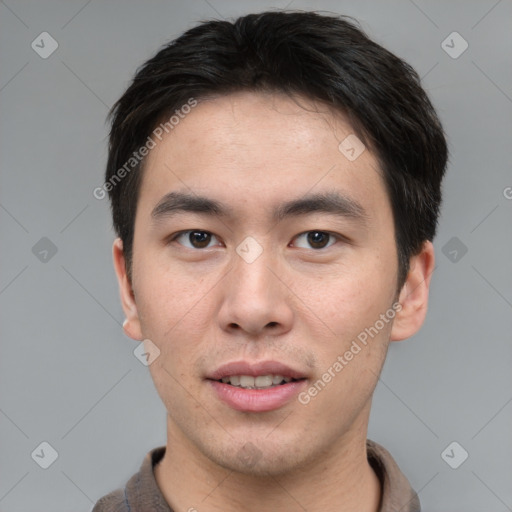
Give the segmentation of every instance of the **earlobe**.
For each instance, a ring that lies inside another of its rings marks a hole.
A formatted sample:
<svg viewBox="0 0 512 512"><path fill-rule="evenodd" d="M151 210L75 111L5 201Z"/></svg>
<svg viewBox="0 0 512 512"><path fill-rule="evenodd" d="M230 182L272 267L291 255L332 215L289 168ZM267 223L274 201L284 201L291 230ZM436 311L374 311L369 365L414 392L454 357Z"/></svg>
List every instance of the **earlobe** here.
<svg viewBox="0 0 512 512"><path fill-rule="evenodd" d="M410 337L416 333L422 325L426 316L428 304L430 282L435 263L434 248L430 241L424 242L421 252L410 258L410 269L406 281L403 286L400 293L399 300L401 308L396 314L390 336L391 341L399 341Z"/></svg>
<svg viewBox="0 0 512 512"><path fill-rule="evenodd" d="M119 285L121 302L126 318L123 324L123 329L126 335L131 338L139 341L143 339L137 307L131 283L127 275L126 262L123 249L123 241L118 237L114 242L112 251L113 257L113 262Z"/></svg>

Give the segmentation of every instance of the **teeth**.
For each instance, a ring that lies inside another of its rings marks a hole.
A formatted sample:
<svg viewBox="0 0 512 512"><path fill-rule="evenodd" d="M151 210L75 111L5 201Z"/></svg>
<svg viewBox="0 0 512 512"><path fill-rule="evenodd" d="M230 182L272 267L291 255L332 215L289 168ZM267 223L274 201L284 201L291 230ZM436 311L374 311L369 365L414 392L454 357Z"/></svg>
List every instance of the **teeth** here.
<svg viewBox="0 0 512 512"><path fill-rule="evenodd" d="M255 387L260 388L264 388L271 387L273 383L273 378L270 374L265 376L258 376L254 379L255 383Z"/></svg>
<svg viewBox="0 0 512 512"><path fill-rule="evenodd" d="M272 383L275 385L280 384L282 382L283 378L283 376L279 375L274 375L272 378Z"/></svg>
<svg viewBox="0 0 512 512"><path fill-rule="evenodd" d="M278 385L284 382L285 383L291 382L293 379L289 377L284 377L281 375L273 375L269 374L255 377L246 375L224 377L220 380L224 383L227 383L233 386L249 389L264 389Z"/></svg>
<svg viewBox="0 0 512 512"><path fill-rule="evenodd" d="M255 386L255 378L251 376L249 376L241 375L239 381L240 386L246 388Z"/></svg>

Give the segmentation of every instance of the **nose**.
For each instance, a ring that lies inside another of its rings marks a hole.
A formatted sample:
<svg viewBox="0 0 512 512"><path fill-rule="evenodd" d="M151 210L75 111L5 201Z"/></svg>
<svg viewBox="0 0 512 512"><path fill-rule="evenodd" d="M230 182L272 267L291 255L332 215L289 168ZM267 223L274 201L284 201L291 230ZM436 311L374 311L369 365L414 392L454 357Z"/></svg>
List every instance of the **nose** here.
<svg viewBox="0 0 512 512"><path fill-rule="evenodd" d="M218 316L221 328L226 331L254 336L270 335L275 336L282 334L290 330L293 322L293 311L291 301L292 293L285 284L284 273L270 251L264 251L255 261L249 262L236 254L231 272L227 274L222 287L222 302Z"/></svg>

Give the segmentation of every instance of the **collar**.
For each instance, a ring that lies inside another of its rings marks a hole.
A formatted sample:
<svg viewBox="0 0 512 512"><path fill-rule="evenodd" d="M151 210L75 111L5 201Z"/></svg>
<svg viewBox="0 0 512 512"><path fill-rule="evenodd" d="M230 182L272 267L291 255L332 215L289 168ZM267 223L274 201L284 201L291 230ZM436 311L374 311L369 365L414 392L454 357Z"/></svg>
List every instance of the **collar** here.
<svg viewBox="0 0 512 512"><path fill-rule="evenodd" d="M368 460L381 482L382 494L379 512L420 512L420 504L417 496L389 452L377 443L367 439L367 454ZM126 509L132 512L144 512L148 510L155 512L173 512L165 500L155 479L154 468L162 459L166 450L166 446L161 446L150 451L145 457L139 471L128 482L123 492L117 491L116 496L123 501ZM106 512L111 509L95 509L93 511Z"/></svg>

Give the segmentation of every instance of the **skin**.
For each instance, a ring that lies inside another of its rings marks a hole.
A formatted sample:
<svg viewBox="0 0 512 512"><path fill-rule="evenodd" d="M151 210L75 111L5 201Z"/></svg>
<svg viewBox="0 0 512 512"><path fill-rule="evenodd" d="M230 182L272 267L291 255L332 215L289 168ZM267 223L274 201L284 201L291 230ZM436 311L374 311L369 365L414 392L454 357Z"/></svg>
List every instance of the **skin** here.
<svg viewBox="0 0 512 512"><path fill-rule="evenodd" d="M132 283L127 277L122 241L114 241L113 256L126 318L124 330L134 340L150 339L161 353L149 367L157 390L167 410L167 451L154 473L165 498L175 511L301 510L374 512L378 509L381 492L379 481L367 461L365 443L372 396L384 361L389 342L408 338L420 328L426 313L434 253L430 241L412 259L407 281L397 294L397 256L391 207L375 155L367 148L355 161L349 161L337 147L353 131L341 115L303 98L298 103L285 95L243 92L201 102L148 155L138 202L134 234ZM309 387L350 348L352 342L398 299L402 309L306 406L294 399L275 411L252 413L236 411L218 399L204 376L226 362L276 360L306 373ZM334 190L358 202L367 213L363 220L316 212L275 221L270 217L273 207L291 199ZM152 222L151 213L163 196L175 190L210 197L232 208L233 217L223 218L187 211ZM251 264L247 263L235 250L248 235L256 239L263 251ZM193 248L187 234L171 241L172 235L185 230L202 230L214 235L206 248ZM335 233L324 248L312 247L303 233L313 231ZM250 462L239 455L252 449Z"/></svg>

